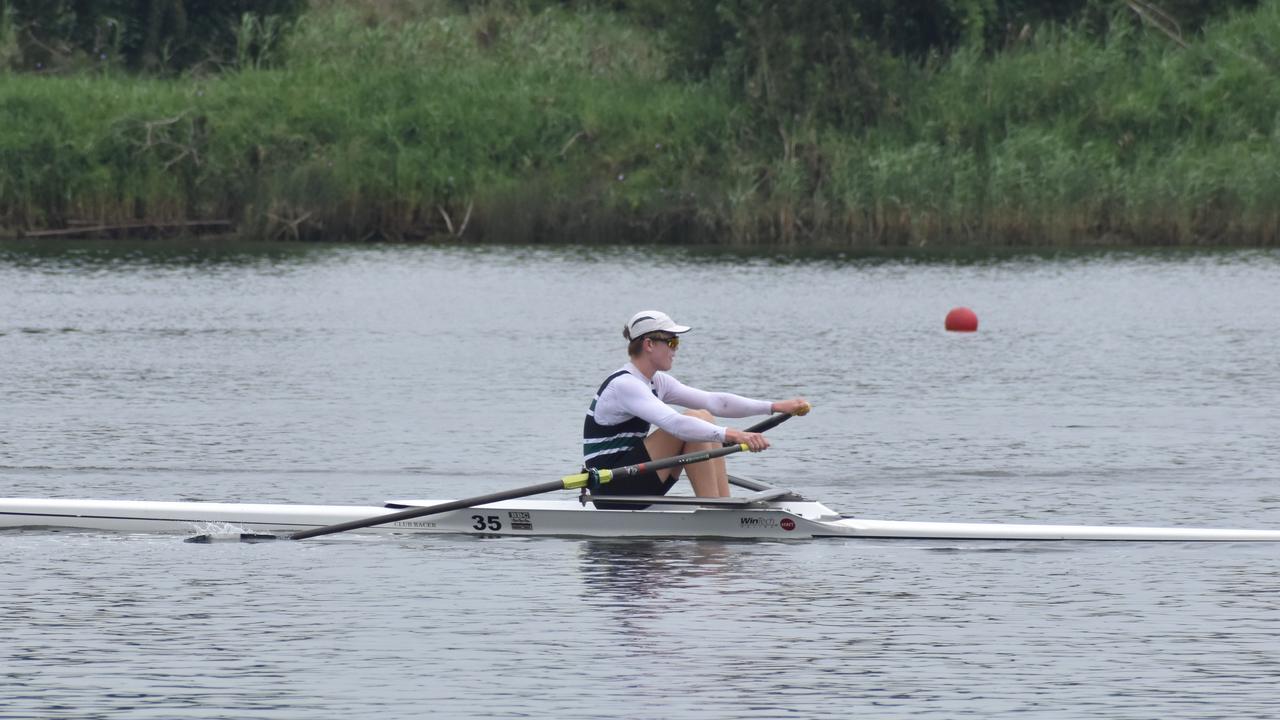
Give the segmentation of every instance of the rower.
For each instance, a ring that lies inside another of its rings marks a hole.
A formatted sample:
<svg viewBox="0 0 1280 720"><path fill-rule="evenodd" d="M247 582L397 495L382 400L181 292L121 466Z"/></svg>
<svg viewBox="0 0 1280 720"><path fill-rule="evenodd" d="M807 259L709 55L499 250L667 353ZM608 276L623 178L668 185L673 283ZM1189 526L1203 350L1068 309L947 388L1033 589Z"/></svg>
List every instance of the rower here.
<svg viewBox="0 0 1280 720"><path fill-rule="evenodd" d="M623 327L630 361L605 379L592 401L584 420L584 465L586 469L614 468L719 447L724 443L745 444L753 453L769 448L769 441L760 433L746 432L714 424L715 417L737 418L774 413L803 414L810 407L803 397L771 402L723 392L709 392L685 385L669 375L681 338L691 327L677 324L665 313L648 309L634 314ZM615 479L592 490L592 495L665 495L680 478L680 467ZM729 482L724 457L688 466L689 481L698 497L729 497ZM666 404L671 403L687 408L682 414ZM599 508L635 506L616 506L597 502Z"/></svg>

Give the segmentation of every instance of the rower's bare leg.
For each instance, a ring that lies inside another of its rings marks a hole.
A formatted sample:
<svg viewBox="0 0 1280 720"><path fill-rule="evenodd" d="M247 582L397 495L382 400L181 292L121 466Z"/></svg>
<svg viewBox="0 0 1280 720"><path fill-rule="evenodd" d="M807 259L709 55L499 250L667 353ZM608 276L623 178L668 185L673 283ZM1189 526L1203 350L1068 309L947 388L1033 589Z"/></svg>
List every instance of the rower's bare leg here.
<svg viewBox="0 0 1280 720"><path fill-rule="evenodd" d="M726 497L730 495L725 457L721 457L688 466L690 482L694 485L696 495L706 497ZM719 448L722 444L715 442L685 443L684 453L707 451ZM685 414L697 417L713 424L715 419L710 412L703 410L688 410ZM695 472L699 475L695 479Z"/></svg>
<svg viewBox="0 0 1280 720"><path fill-rule="evenodd" d="M730 489L726 464L726 459L723 457L718 457L709 462L715 468L717 483L717 487L719 492L718 497L730 497ZM719 447L719 444L715 444L711 447Z"/></svg>
<svg viewBox="0 0 1280 720"><path fill-rule="evenodd" d="M689 480L697 497L729 497L726 463L723 457L693 464L687 466ZM685 442L661 430L657 430L645 439L646 448L651 458L656 459L717 448L720 444L713 442ZM713 416L705 410L689 410L684 414L695 416L710 422L714 420ZM658 472L665 479L679 474L681 469L677 468Z"/></svg>

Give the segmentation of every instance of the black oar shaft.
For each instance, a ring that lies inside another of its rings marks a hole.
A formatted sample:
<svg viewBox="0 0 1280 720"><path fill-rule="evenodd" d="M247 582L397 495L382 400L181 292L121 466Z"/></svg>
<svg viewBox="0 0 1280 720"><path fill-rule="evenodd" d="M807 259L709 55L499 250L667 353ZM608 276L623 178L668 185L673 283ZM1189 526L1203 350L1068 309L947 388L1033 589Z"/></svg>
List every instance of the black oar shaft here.
<svg viewBox="0 0 1280 720"><path fill-rule="evenodd" d="M563 489L575 489L587 486L593 476L589 473L582 473L563 477L559 480L430 506L409 508L399 512L382 515L301 531L290 536L291 539L298 540L456 510ZM616 476L627 476L695 463L749 449L746 444L728 446L676 456L610 470L604 469L595 472L600 483L606 483Z"/></svg>
<svg viewBox="0 0 1280 720"><path fill-rule="evenodd" d="M726 444L722 447L703 451L699 451L609 470L599 470L601 481L606 482L615 477L636 475L705 461L749 449L746 444ZM586 486L589 475L585 474L565 477L566 488L576 488ZM582 478L582 482L571 485L567 484L571 478L575 479Z"/></svg>
<svg viewBox="0 0 1280 720"><path fill-rule="evenodd" d="M762 433L778 425L792 417L790 413L777 413L754 425L747 428L744 432ZM725 443L726 447L731 443Z"/></svg>
<svg viewBox="0 0 1280 720"><path fill-rule="evenodd" d="M436 514L558 490L587 487L592 481L593 473L582 473L564 477L559 480L425 507L408 508L402 511L301 531L291 535L290 539L298 540ZM605 469L594 471L595 482L606 483L616 476L630 476L703 461L749 449L748 445L725 443L722 447L609 470ZM780 412L747 429L747 432L763 432L789 419L792 415ZM209 536L199 536L192 541L208 540Z"/></svg>
<svg viewBox="0 0 1280 720"><path fill-rule="evenodd" d="M426 507L413 507L394 513L349 521L342 523L301 531L290 535L291 539L298 540L351 530L369 526L389 523L430 514L442 513L474 506L563 489L563 479L544 483L467 499L448 502Z"/></svg>

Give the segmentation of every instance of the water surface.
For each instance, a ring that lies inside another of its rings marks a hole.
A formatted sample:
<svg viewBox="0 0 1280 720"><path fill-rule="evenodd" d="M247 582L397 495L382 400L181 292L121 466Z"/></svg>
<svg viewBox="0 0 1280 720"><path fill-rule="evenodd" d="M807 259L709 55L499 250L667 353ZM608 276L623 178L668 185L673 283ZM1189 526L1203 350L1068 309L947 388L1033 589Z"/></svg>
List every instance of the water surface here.
<svg viewBox="0 0 1280 720"><path fill-rule="evenodd" d="M848 513L898 519L1280 527L1280 306L1280 254L1261 252L1076 256L965 261L782 259L669 251L500 248L32 244L0 245L0 495L376 504L390 497L464 496L542 481L576 470L582 410L598 382L626 359L620 325L635 310L654 306L695 327L678 351L674 374L693 385L775 399L803 393L817 410L776 428L770 452L732 458L734 471L792 487ZM42 532L0 534L4 596L0 718L597 717L1110 717L1275 717L1280 633L1276 547L1248 545L828 541L801 543L337 536L307 543L194 546L173 538ZM976 335L944 333L941 318L955 305L973 306L982 322Z"/></svg>

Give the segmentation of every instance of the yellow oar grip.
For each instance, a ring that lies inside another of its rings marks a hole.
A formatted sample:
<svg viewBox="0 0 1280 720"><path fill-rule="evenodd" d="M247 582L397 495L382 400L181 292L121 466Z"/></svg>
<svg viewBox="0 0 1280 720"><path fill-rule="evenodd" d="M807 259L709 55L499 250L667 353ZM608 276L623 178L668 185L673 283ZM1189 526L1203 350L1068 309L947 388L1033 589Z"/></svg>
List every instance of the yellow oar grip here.
<svg viewBox="0 0 1280 720"><path fill-rule="evenodd" d="M565 476L562 480L564 489L577 489L587 487L591 476L587 473ZM601 469L596 472L600 482L605 483L609 482L613 478L612 470L608 469Z"/></svg>

